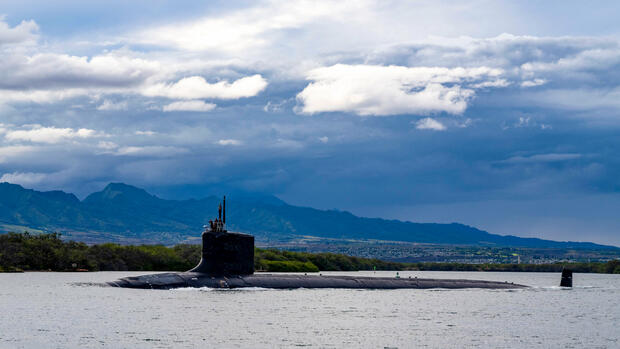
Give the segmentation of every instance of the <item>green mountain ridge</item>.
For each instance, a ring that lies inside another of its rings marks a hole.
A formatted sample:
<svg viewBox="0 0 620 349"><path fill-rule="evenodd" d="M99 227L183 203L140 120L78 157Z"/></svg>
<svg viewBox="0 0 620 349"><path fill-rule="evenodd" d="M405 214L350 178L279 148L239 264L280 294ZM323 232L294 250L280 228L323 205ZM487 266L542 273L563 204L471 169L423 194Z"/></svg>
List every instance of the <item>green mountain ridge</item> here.
<svg viewBox="0 0 620 349"><path fill-rule="evenodd" d="M91 194L81 201L75 195L59 191L42 192L7 183L0 183L0 223L9 226L20 226L49 231L56 231L80 240L80 233L88 233L89 239L119 242L127 241L170 244L198 239L203 226L212 218L220 198L213 196L200 199L180 200L166 200L150 194L143 189L121 183L110 183L102 191ZM417 223L383 219L358 217L346 211L316 209L289 205L274 197L259 198L241 195L229 197L227 208L228 230L254 234L258 241L289 241L306 237L329 239L374 240L445 244L528 247L585 248L617 248L586 242L562 242L539 239L497 235L462 224Z"/></svg>

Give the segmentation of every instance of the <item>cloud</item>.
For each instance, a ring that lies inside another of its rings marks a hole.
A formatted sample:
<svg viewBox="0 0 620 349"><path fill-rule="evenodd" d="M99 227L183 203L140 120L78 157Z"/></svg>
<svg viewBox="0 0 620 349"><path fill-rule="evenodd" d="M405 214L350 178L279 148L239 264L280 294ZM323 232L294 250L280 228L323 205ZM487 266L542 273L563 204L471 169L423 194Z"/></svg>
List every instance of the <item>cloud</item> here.
<svg viewBox="0 0 620 349"><path fill-rule="evenodd" d="M9 141L27 141L39 143L57 143L71 139L80 138L89 138L97 135L95 131L91 129L81 128L76 130L71 128L41 127L40 125L36 125L29 130L13 130L6 132L5 139Z"/></svg>
<svg viewBox="0 0 620 349"><path fill-rule="evenodd" d="M213 83L207 82L203 76L193 76L181 79L176 82L168 83L169 79L187 68L181 65L163 65L160 61L131 57L131 52L111 53L90 57L51 53L38 53L31 55L25 55L18 53L0 53L0 57L3 61L3 65L0 69L0 102L19 102L52 103L67 99L85 96L98 97L113 94L126 97L138 95L149 97L161 97L177 99L200 99L204 98L227 99L236 99L255 96L267 87L267 81L259 74L243 77L231 82L224 80ZM96 109L101 110L124 110L128 108L127 101L114 103L111 99L106 99Z"/></svg>
<svg viewBox="0 0 620 349"><path fill-rule="evenodd" d="M4 58L0 83L0 89L15 90L41 90L65 88L125 88L139 85L160 72L162 68L158 62L112 53L90 57L51 53L37 53L33 55L14 54Z"/></svg>
<svg viewBox="0 0 620 349"><path fill-rule="evenodd" d="M20 172L14 172L12 173L7 173L3 174L0 178L0 182L5 182L22 185L27 187L29 186L36 185L43 181L48 176L44 173L38 173L28 172L24 173Z"/></svg>
<svg viewBox="0 0 620 349"><path fill-rule="evenodd" d="M209 50L231 52L237 52L265 46L272 42L276 33L299 28L306 24L315 23L320 19L338 19L347 14L351 17L358 9L368 7L369 3L365 1L310 1L272 1L256 2L255 6L227 12L220 12L215 16L209 16L196 20L149 28L132 35L134 41L138 43L159 46L173 47L180 50L197 51Z"/></svg>
<svg viewBox="0 0 620 349"><path fill-rule="evenodd" d="M281 112L284 108L284 105L289 101L285 100L282 101L278 103L270 101L268 101L266 105L263 107L263 111L271 113Z"/></svg>
<svg viewBox="0 0 620 349"><path fill-rule="evenodd" d="M475 94L473 89L462 87L458 84L487 79L494 79L501 74L503 70L484 67L466 68L416 67L337 64L333 66L318 68L309 72L308 79L313 81L296 96L302 105L300 111L309 114L320 112L351 112L361 115L374 115L381 116L399 114L426 114L440 112L460 114L467 108L467 102Z"/></svg>
<svg viewBox="0 0 620 349"><path fill-rule="evenodd" d="M506 87L510 85L511 83L505 79L496 79L498 80L486 81L470 85L473 88L478 89L482 88L501 87Z"/></svg>
<svg viewBox="0 0 620 349"><path fill-rule="evenodd" d="M144 131L140 130L134 132L135 135L141 135L152 136L156 134L156 132L148 130Z"/></svg>
<svg viewBox="0 0 620 349"><path fill-rule="evenodd" d="M186 111L205 112L213 110L217 106L212 103L206 103L200 100L189 100L187 101L182 101L174 102L163 107L163 112L180 111Z"/></svg>
<svg viewBox="0 0 620 349"><path fill-rule="evenodd" d="M190 71L194 69L204 71L210 63L179 62L164 55L151 55L124 49L85 56L54 52L48 52L49 48L43 45L33 45L26 48L0 50L0 103L53 103L82 96L89 96L97 100L102 96L113 94L125 96L139 95L180 99L214 98L223 99L235 99L255 96L267 86L267 81L259 74L250 75L231 82L224 80L209 84L203 76L192 76L180 79L175 83L168 83L180 75L191 75ZM4 42L20 43L32 39L37 26L33 21L24 23L12 28L0 19L0 45ZM99 110L116 111L129 109L127 101L114 103L111 99L106 99L96 108Z"/></svg>
<svg viewBox="0 0 620 349"><path fill-rule="evenodd" d="M416 129L425 130L443 131L447 129L445 125L444 125L438 121L432 118L427 117L420 120L416 122Z"/></svg>
<svg viewBox="0 0 620 349"><path fill-rule="evenodd" d="M570 45L571 43L575 46L578 42L580 47L572 47L574 52L569 52L553 59L536 59L523 63L520 68L525 72L533 73L556 72L574 72L578 71L587 72L605 71L612 67L617 66L620 61L620 47L617 41L589 38L570 37L566 38L546 38L546 42L552 40L559 44ZM549 51L549 47L545 48Z"/></svg>
<svg viewBox="0 0 620 349"><path fill-rule="evenodd" d="M517 106L524 105L535 106L555 110L590 111L596 111L596 113L582 114L581 117L586 116L591 117L598 114L609 117L616 118L619 116L620 106L620 85L612 87L568 88L549 88L534 92L525 92L521 95L515 96L514 102Z"/></svg>
<svg viewBox="0 0 620 349"><path fill-rule="evenodd" d="M106 150L112 150L118 148L118 144L108 141L99 141L97 145L98 148Z"/></svg>
<svg viewBox="0 0 620 349"><path fill-rule="evenodd" d="M506 159L501 161L501 163L509 163L513 164L522 163L529 163L552 162L556 162L572 160L581 158L583 154L575 153L549 153L547 154L538 154L530 156L517 156Z"/></svg>
<svg viewBox="0 0 620 349"><path fill-rule="evenodd" d="M10 103L15 102L53 103L82 96L90 96L96 99L105 94L117 94L126 95L137 94L142 86L166 77L167 70L160 66L160 62L139 58L130 57L125 53L108 53L91 57L42 52L27 54L19 50L0 52L0 58L3 62L0 72L0 102ZM105 100L103 104L97 107L101 110L120 110L114 108L122 108L126 102L121 102L116 105L109 100ZM38 51L42 47L34 47L29 51Z"/></svg>
<svg viewBox="0 0 620 349"><path fill-rule="evenodd" d="M600 88L604 89L616 85L620 77L620 41L612 37L594 37L566 36L554 37L503 34L490 38L455 37L434 37L428 40L421 40L415 43L386 45L362 56L366 64L417 66L470 67L485 66L504 70L502 76L494 83L491 79L470 85L469 88L480 88L495 84L509 86L531 87L545 85L543 92L549 89Z"/></svg>
<svg viewBox="0 0 620 349"><path fill-rule="evenodd" d="M4 17L0 15L0 45L18 43L22 43L32 41L36 41L39 28L35 22L31 20L28 21L24 20L19 24L12 28L4 21Z"/></svg>
<svg viewBox="0 0 620 349"><path fill-rule="evenodd" d="M31 146L18 145L14 146L0 146L0 164L12 158L19 158L25 154L30 153L37 150L37 147Z"/></svg>
<svg viewBox="0 0 620 349"><path fill-rule="evenodd" d="M217 144L225 146L237 146L242 144L242 142L238 140L232 139L222 139L218 141Z"/></svg>
<svg viewBox="0 0 620 349"><path fill-rule="evenodd" d="M135 156L158 157L168 157L186 153L188 153L188 149L172 146L128 146L119 148L115 154L123 156Z"/></svg>
<svg viewBox="0 0 620 349"><path fill-rule="evenodd" d="M200 99L207 98L230 99L237 99L245 97L253 97L263 90L267 86L267 82L260 74L250 76L241 78L232 82L225 81L221 81L214 83L208 83L202 76L194 76L182 79L175 83L169 84L161 83L155 84L144 89L142 93L146 96L155 97L164 97L178 99Z"/></svg>
<svg viewBox="0 0 620 349"><path fill-rule="evenodd" d="M546 124L536 120L531 116L520 116L517 121L510 125L505 124L501 127L505 130L512 128L539 128L543 130L547 130L552 128L551 124Z"/></svg>
<svg viewBox="0 0 620 349"><path fill-rule="evenodd" d="M461 128L466 128L471 126L474 122L475 121L470 118L467 118L463 120L457 120L457 122L455 124L456 127Z"/></svg>
<svg viewBox="0 0 620 349"><path fill-rule="evenodd" d="M549 85L532 91L566 88L566 94L576 87L606 89L620 78L620 48L615 38L521 36L506 34L488 38L427 36L442 34L441 27L417 37L409 38L412 29L420 26L404 20L407 15L421 16L413 7L395 3L386 7L375 1L351 2L309 2L263 1L244 8L222 9L206 17L129 33L110 39L116 45L126 44L136 52L126 48L96 53L102 46L95 43L92 56L61 53L42 44L29 50L0 53L0 102L52 103L82 96L98 97L115 94L126 98L158 97L190 100L211 98L232 100L256 96L270 83L300 83L296 79L306 77L314 81L300 92L288 90L274 100L285 100L297 94L299 105L297 111L310 114L320 112L349 112L361 115L428 114L443 112L460 115L471 105L473 98L481 93L493 93L493 89L514 86L527 87ZM315 80L311 76L315 69L331 69L338 64L351 67L399 67L407 69L446 69L451 70L484 68L501 71L499 75L468 77L446 82L416 80L414 89L409 81L400 81L392 76L379 81L390 87L385 93L369 93L365 83L345 96L350 98L339 103L330 100L331 90L346 83L347 77L331 80L327 77ZM416 8L457 17L471 7L483 10L478 4L456 9L442 3L420 3ZM152 51L134 43L143 43L166 46L168 50ZM237 49L258 46L265 50L240 55ZM265 110L276 112L286 108L272 102L267 102ZM359 14L355 21L342 21L342 15ZM27 27L26 22L11 28L4 22L4 31ZM394 22L389 34L384 27L385 22ZM204 49L226 53L204 55ZM317 54L315 49L320 37L322 52ZM321 35L324 31L334 32L327 38ZM385 101L396 97L393 107ZM362 30L369 35L350 35ZM66 47L68 52L74 47L65 42ZM99 107L106 111L106 100ZM369 23L362 19L376 18Z"/></svg>
<svg viewBox="0 0 620 349"><path fill-rule="evenodd" d="M97 107L97 110L104 111L112 111L127 110L128 106L128 105L127 101L118 102L116 103L112 101L108 100L104 100L102 104Z"/></svg>
<svg viewBox="0 0 620 349"><path fill-rule="evenodd" d="M533 87L542 85L546 83L547 81L543 79L536 79L532 80L529 80L521 82L520 86L523 87Z"/></svg>
<svg viewBox="0 0 620 349"><path fill-rule="evenodd" d="M16 90L0 89L0 103L5 102L19 102L50 103L55 103L63 100L77 97L87 95L90 93L87 89L78 88L74 89L44 90Z"/></svg>

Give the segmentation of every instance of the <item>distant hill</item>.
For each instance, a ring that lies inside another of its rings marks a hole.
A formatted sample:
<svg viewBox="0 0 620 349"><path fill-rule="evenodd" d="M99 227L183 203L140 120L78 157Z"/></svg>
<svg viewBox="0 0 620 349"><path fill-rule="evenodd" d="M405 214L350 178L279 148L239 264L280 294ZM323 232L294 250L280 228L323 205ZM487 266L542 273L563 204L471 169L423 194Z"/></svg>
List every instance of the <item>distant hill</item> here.
<svg viewBox="0 0 620 349"><path fill-rule="evenodd" d="M81 201L74 195L59 191L40 192L9 183L0 183L0 229L6 231L26 228L37 231L58 231L71 238L89 242L113 241L118 242L163 243L168 244L186 241L198 241L203 225L214 216L220 198L212 196L197 200L165 200L150 194L142 189L121 183L110 183L102 191L91 194ZM344 211L316 209L289 205L273 196L240 195L229 197L227 208L227 218L229 230L251 233L260 241L288 241L310 237L332 239L402 241L425 243L554 248L615 248L586 242L563 242L492 234L466 225L454 223L450 224L416 223L374 218L363 218Z"/></svg>

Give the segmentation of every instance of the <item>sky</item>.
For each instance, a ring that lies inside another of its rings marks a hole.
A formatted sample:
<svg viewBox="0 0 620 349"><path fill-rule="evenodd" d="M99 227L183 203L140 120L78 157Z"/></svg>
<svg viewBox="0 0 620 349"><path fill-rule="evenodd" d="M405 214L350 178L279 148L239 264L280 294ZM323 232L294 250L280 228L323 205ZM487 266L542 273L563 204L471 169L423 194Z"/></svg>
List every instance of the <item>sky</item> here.
<svg viewBox="0 0 620 349"><path fill-rule="evenodd" d="M357 215L424 222L462 222L493 233L561 240L590 241L620 246L620 21L620 3L616 1L411 1L162 1L41 1L0 1L0 180L40 190L62 190L84 196L116 181L139 186L164 198L181 199L230 190L273 194L291 204L349 211Z"/></svg>

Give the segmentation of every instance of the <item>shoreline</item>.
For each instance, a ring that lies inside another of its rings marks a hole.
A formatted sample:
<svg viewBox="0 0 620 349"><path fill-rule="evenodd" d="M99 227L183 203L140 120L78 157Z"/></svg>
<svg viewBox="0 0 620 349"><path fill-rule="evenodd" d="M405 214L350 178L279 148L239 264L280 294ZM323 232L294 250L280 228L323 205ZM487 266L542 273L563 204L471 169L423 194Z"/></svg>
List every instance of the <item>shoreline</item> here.
<svg viewBox="0 0 620 349"><path fill-rule="evenodd" d="M374 270L370 269L348 270L325 270L304 272L292 270L288 271L284 270L280 271L258 270L253 273L258 274L300 274L319 275L324 272L328 273L337 272L371 272L375 271L388 272L416 271L431 272L450 272L503 273L557 273L559 270L531 270L517 269L513 270L505 269L500 270L490 269L473 269L469 270L451 269L436 268L434 269L388 269ZM167 269L151 270L138 269L132 270L36 270L0 270L0 274L19 273L84 273L107 272L151 272L155 273L164 272L186 272L182 270L171 270ZM574 271L575 274L595 274L620 275L620 273L614 273L591 271ZM572 269L575 265L567 263L560 265L559 272L563 266ZM554 263L549 266L559 266Z"/></svg>

